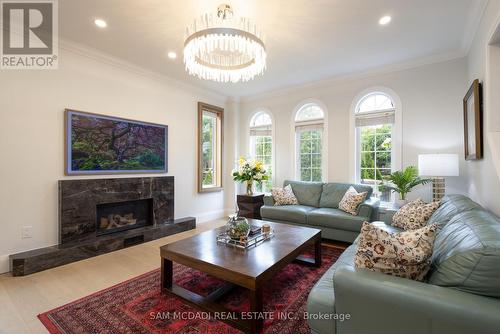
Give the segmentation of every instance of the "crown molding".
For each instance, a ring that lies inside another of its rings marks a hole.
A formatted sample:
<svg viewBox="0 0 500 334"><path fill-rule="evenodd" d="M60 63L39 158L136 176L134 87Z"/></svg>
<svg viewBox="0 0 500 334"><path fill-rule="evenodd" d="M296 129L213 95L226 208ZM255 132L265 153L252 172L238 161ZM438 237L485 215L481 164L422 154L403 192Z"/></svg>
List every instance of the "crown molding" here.
<svg viewBox="0 0 500 334"><path fill-rule="evenodd" d="M227 103L234 103L238 104L241 103L241 97L237 96L228 96L227 101Z"/></svg>
<svg viewBox="0 0 500 334"><path fill-rule="evenodd" d="M414 59L409 61L392 64L387 65L362 71L339 75L331 76L327 78L296 85L280 88L267 92L257 94L245 97L241 97L241 103L246 103L291 94L306 89L320 89L326 86L334 85L340 82L353 81L408 70L434 64L446 62L466 57L467 53L461 49L454 52L433 55L427 57Z"/></svg>
<svg viewBox="0 0 500 334"><path fill-rule="evenodd" d="M165 84L174 86L185 90L212 98L221 103L226 103L228 96L209 89L199 87L173 78L147 69L106 53L102 52L98 50L78 43L64 39L59 39L59 49L108 65L133 74L142 76L159 82Z"/></svg>
<svg viewBox="0 0 500 334"><path fill-rule="evenodd" d="M465 31L464 36L462 42L462 48L465 54L469 54L473 42L475 38L486 9L490 1L491 0L485 0L481 1L474 2L474 7L468 17L465 26Z"/></svg>

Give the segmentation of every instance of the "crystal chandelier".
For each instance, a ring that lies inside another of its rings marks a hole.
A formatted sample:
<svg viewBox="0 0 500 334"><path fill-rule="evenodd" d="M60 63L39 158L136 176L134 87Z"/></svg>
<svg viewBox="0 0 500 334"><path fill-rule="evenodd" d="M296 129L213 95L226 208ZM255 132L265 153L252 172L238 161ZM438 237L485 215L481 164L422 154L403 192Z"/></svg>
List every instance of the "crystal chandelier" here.
<svg viewBox="0 0 500 334"><path fill-rule="evenodd" d="M229 82L248 81L263 73L266 67L266 52L261 33L256 26L247 19L234 17L230 6L225 4L218 7L217 15L205 14L186 29L186 39L184 45L184 63L189 74L194 75L202 79L220 82Z"/></svg>

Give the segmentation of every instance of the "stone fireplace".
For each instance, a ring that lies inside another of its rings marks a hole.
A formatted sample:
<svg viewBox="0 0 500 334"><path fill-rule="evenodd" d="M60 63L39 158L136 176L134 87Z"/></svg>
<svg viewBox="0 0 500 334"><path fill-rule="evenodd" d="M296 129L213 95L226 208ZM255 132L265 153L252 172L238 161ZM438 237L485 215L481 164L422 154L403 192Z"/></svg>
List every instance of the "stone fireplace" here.
<svg viewBox="0 0 500 334"><path fill-rule="evenodd" d="M105 234L127 230L135 227L154 226L171 223L174 219L174 177L161 177L129 178L64 180L59 181L59 209L60 243L64 244L72 241L93 238Z"/></svg>
<svg viewBox="0 0 500 334"><path fill-rule="evenodd" d="M14 276L20 276L40 271L113 251L195 228L196 224L195 218L189 217L174 219L174 176L159 177L63 180L59 181L59 241L58 245L11 255L11 270Z"/></svg>

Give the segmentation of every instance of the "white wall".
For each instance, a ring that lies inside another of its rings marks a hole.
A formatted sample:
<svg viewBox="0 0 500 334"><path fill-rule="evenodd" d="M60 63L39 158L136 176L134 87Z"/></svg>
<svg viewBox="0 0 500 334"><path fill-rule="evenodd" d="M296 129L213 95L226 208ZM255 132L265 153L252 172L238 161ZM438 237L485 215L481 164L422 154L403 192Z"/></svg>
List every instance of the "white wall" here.
<svg viewBox="0 0 500 334"><path fill-rule="evenodd" d="M465 92L474 79L479 79L483 84L484 97L483 104L483 122L484 159L476 161L468 161L465 166L465 172L467 177L468 191L471 197L500 216L500 206L499 202L500 192L500 138L499 95L500 87L498 83L500 76L498 50L494 59L489 59L492 55L488 45L496 29L500 27L500 0L490 0L484 14L472 44L470 52L467 58L468 72L468 79L464 87ZM496 62L496 69L491 68L491 60Z"/></svg>
<svg viewBox="0 0 500 334"><path fill-rule="evenodd" d="M233 184L226 182L227 192L197 194L196 160L197 102L202 101L224 107L225 97L161 78L134 68L110 63L109 59L78 55L75 51L61 50L59 70L25 71L1 71L0 76L0 219L1 223L0 242L0 273L8 270L8 254L58 244L57 180L83 177L64 177L64 133L63 110L67 108L169 125L169 175L175 176L175 217L197 216L199 221L221 217L224 213L224 200L234 198ZM233 119L234 108L229 108L225 114L226 143L234 143ZM21 226L33 226L33 238L21 239ZM233 150L227 144L225 158L234 162ZM97 176L95 178L143 176L139 175Z"/></svg>
<svg viewBox="0 0 500 334"><path fill-rule="evenodd" d="M458 153L462 157L463 135L462 110L462 99L465 94L463 84L466 79L466 60L462 58L403 70L368 74L335 79L310 85L280 91L245 100L241 104L239 148L241 154L248 154L248 121L252 113L261 108L269 109L273 114L276 121L275 133L276 149L276 183L281 184L283 180L294 177L292 121L293 111L300 102L309 99L320 100L326 107L328 114L328 181L337 181L348 182L353 181L353 167L349 162L354 155L353 133L350 121L353 101L358 94L368 88L382 86L391 89L399 96L402 106L402 130L403 142L402 166L417 165L417 156L421 153ZM461 178L448 178L448 189L449 193L463 193L466 189L465 180ZM411 197L422 196L430 200L430 190L428 185L411 195Z"/></svg>

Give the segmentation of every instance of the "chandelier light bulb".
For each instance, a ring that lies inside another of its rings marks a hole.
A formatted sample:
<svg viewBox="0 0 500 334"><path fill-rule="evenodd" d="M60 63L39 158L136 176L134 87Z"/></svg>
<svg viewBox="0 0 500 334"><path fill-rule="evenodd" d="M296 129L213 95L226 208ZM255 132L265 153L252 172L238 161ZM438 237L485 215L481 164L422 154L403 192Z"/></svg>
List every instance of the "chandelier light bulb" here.
<svg viewBox="0 0 500 334"><path fill-rule="evenodd" d="M386 25L390 23L392 19L391 16L384 16L379 19L379 24L382 25Z"/></svg>

